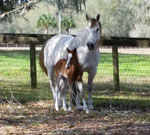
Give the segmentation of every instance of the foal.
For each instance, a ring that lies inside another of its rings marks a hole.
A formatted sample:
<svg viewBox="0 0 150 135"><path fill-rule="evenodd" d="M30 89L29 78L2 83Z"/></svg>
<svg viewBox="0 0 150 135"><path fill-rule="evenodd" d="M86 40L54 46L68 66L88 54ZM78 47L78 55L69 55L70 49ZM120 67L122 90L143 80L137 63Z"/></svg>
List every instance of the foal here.
<svg viewBox="0 0 150 135"><path fill-rule="evenodd" d="M65 95L65 88L67 82L69 85L69 91L71 96L73 85L73 83L75 83L82 97L83 103L83 109L87 111L85 112L88 112L87 106L83 90L83 83L82 79L83 73L82 69L78 61L77 53L76 52L76 48L73 50L69 50L67 47L68 56L67 54L67 59L62 59L57 62L54 68L54 69L56 73L57 82L55 90L55 108L58 112L59 108L58 104L60 100L58 97L58 94L62 93L63 95L63 107L66 112L67 110ZM71 97L70 95L69 104L69 110L71 110L72 105L71 101ZM80 104L81 103L77 102L77 108L81 108ZM79 98L78 92L76 92L77 94L77 98Z"/></svg>

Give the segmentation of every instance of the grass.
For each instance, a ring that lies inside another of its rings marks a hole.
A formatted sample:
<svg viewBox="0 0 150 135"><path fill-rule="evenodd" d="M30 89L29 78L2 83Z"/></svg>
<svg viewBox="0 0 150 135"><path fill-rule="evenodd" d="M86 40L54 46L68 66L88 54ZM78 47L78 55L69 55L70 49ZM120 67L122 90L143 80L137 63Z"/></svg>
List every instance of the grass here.
<svg viewBox="0 0 150 135"><path fill-rule="evenodd" d="M150 91L149 93L150 87L150 55L139 55L123 54L119 54L119 59L121 87L121 92L113 92L113 75L112 62L112 58L111 54L103 53L101 55L100 62L98 66L98 71L96 77L94 81L94 90L93 92L94 102L96 106L105 104L105 105L109 104L110 98L113 105L118 104L123 104L125 105L130 104L142 106L150 106ZM34 90L30 88L30 70L29 51L0 51L0 97L4 97L10 99L13 94L17 100L22 102L38 100L48 100L53 98L50 91L47 77L41 70L38 63L38 56L39 52L37 52L37 71L38 87ZM87 82L87 74L84 74L84 82ZM85 85L84 88L87 89L87 85Z"/></svg>

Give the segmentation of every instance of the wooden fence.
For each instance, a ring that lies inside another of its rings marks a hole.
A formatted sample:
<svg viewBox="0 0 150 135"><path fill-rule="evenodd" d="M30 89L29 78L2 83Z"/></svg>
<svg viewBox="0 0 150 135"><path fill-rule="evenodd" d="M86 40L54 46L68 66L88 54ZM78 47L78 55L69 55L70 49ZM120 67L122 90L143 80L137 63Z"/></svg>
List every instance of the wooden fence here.
<svg viewBox="0 0 150 135"><path fill-rule="evenodd" d="M34 34L10 34L4 33L6 34L0 34L0 43L17 44L29 44L30 46L30 68L31 82L31 86L32 88L36 88L37 86L36 65L36 46L39 45L43 44L46 40L50 38L55 35ZM115 37L102 37L101 40L101 46L112 46L113 70L114 85L114 89L118 91L120 90L119 71L119 67L118 52L118 48L119 46L128 47L150 47L150 38L133 38Z"/></svg>

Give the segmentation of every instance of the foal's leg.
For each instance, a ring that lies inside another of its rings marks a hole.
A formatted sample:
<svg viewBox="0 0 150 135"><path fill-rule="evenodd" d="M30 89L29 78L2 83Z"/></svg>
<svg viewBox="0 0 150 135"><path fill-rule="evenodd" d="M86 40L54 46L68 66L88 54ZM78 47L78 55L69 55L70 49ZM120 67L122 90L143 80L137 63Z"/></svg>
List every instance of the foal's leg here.
<svg viewBox="0 0 150 135"><path fill-rule="evenodd" d="M93 105L92 96L92 90L93 80L96 74L97 69L96 69L92 70L92 71L88 73L88 92L89 90L88 99L88 108L90 109L94 109Z"/></svg>
<svg viewBox="0 0 150 135"><path fill-rule="evenodd" d="M60 86L61 84L60 89L62 93L62 97L63 107L64 111L67 111L66 96L66 79L63 79L63 77L60 81Z"/></svg>
<svg viewBox="0 0 150 135"><path fill-rule="evenodd" d="M76 82L78 88L81 96L82 96L83 104L83 109L88 113L89 112L88 109L86 102L84 93L83 88L83 83L81 82ZM80 104L79 103L79 105L80 105ZM77 106L78 106L78 105L77 104Z"/></svg>

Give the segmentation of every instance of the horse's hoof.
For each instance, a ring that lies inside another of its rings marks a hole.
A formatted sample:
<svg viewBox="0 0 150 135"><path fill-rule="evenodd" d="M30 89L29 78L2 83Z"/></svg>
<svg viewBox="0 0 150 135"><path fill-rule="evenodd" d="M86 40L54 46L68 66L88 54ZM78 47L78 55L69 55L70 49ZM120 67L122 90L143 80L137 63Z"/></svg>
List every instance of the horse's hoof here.
<svg viewBox="0 0 150 135"><path fill-rule="evenodd" d="M89 111L87 108L85 111L88 115Z"/></svg>
<svg viewBox="0 0 150 135"><path fill-rule="evenodd" d="M84 109L83 108L82 106L77 106L77 110L79 111Z"/></svg>
<svg viewBox="0 0 150 135"><path fill-rule="evenodd" d="M59 111L59 107L57 106L55 106L55 110L58 111Z"/></svg>
<svg viewBox="0 0 150 135"><path fill-rule="evenodd" d="M69 106L68 111L72 111L72 108L70 107Z"/></svg>
<svg viewBox="0 0 150 135"><path fill-rule="evenodd" d="M59 109L57 108L54 110L59 111Z"/></svg>
<svg viewBox="0 0 150 135"><path fill-rule="evenodd" d="M62 108L65 110L63 111L68 111L67 108Z"/></svg>
<svg viewBox="0 0 150 135"><path fill-rule="evenodd" d="M83 107L83 110L87 112L85 113L89 113L89 110L87 106Z"/></svg>
<svg viewBox="0 0 150 135"><path fill-rule="evenodd" d="M94 110L94 109L93 105L89 105L88 107L90 110Z"/></svg>

